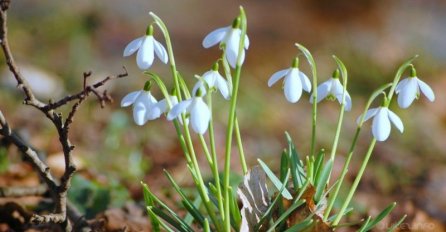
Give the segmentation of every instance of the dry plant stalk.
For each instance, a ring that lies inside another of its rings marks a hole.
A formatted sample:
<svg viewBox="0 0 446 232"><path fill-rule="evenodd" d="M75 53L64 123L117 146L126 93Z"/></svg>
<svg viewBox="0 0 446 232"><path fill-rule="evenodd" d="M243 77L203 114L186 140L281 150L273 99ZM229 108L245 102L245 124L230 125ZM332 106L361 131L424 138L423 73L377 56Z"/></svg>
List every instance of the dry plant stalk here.
<svg viewBox="0 0 446 232"><path fill-rule="evenodd" d="M67 193L70 186L71 179L76 170L73 160L73 153L74 147L69 139L69 131L75 115L80 106L89 95L94 94L100 102L101 107L104 107L105 103L113 101L106 91L100 93L97 89L112 80L122 78L128 76L127 70L123 66L123 73L113 76L109 76L98 82L91 85L87 85L87 79L91 76L91 72L85 72L83 75L83 89L77 93L72 95L68 95L56 101L43 102L36 97L25 77L21 74L19 69L15 62L9 46L7 35L7 10L9 5L9 1L1 1L0 24L0 46L5 57L7 66L17 82L17 87L23 91L24 95L24 104L33 107L45 115L47 119L51 121L58 133L59 141L63 151L65 168L63 176L59 180L54 177L46 163L39 158L37 151L21 139L18 135L14 133L0 109L0 134L19 149L37 172L47 187L47 191L42 191L42 186L37 186L33 189L13 188L0 188L0 197L44 194L48 191L55 205L55 207L52 213L45 215L32 214L28 222L38 224L51 223L60 224L65 231L71 231L72 227L68 215L67 211L73 211L68 209L67 197ZM65 118L58 110L61 106L71 105L71 109ZM78 214L75 220L82 218Z"/></svg>

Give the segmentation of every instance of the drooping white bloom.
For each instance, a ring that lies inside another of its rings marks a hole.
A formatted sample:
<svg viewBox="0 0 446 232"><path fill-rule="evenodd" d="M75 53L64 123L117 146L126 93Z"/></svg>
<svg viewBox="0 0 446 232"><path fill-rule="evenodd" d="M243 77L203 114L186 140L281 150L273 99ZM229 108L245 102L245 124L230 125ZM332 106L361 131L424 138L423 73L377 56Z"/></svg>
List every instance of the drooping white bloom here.
<svg viewBox="0 0 446 232"><path fill-rule="evenodd" d="M340 78L331 77L330 79L324 82L318 86L317 91L317 100L318 104L321 100L327 98L332 100L337 99L340 104L342 103L343 93L343 87L339 79ZM345 109L346 111L350 111L352 106L351 99L351 98L348 92L346 90L345 101ZM313 98L310 98L310 102L313 103Z"/></svg>
<svg viewBox="0 0 446 232"><path fill-rule="evenodd" d="M211 114L209 108L203 100L201 96L197 96L192 98L191 98L178 103L171 109L167 116L167 120L172 120L181 116L182 113L188 113L190 117L191 126L194 131L199 134L204 134L208 127L211 118Z"/></svg>
<svg viewBox="0 0 446 232"><path fill-rule="evenodd" d="M141 126L145 124L149 120L153 120L159 118L162 113L159 107L156 106L157 100L151 95L150 91L140 90L142 91L135 91L128 94L122 99L121 103L121 107L125 107L133 105L133 117L136 124Z"/></svg>
<svg viewBox="0 0 446 232"><path fill-rule="evenodd" d="M402 122L400 118L386 107L382 106L377 108L370 109L365 113L364 122L373 117L372 128L372 133L374 137L375 137L377 141L385 141L389 137L391 130L391 121L395 126L401 133L405 130ZM357 121L358 125L362 116L362 115L358 117Z"/></svg>
<svg viewBox="0 0 446 232"><path fill-rule="evenodd" d="M234 68L236 67L237 59L239 51L239 47L241 36L241 31L237 23L233 23L236 24L232 26L219 28L209 33L204 39L202 43L203 47L206 48L212 47L218 43L221 45L224 44L225 46L225 50L226 58L231 67ZM247 35L245 35L244 44L244 49L242 49L241 58L241 63L243 63L245 56L245 52L249 47L249 40Z"/></svg>
<svg viewBox="0 0 446 232"><path fill-rule="evenodd" d="M289 102L293 103L297 102L300 98L302 94L302 89L309 93L311 90L311 83L308 77L296 67L298 66L294 64L292 68L282 70L277 72L272 75L268 82L268 86L270 87L282 78L284 77L283 86L284 90L284 94L286 98Z"/></svg>
<svg viewBox="0 0 446 232"><path fill-rule="evenodd" d="M221 76L217 70L210 70L203 74L202 78L203 79L198 81L195 85L192 90L192 94L195 96L198 90L204 91L203 95L207 89L205 87L204 89L204 85L203 81L205 81L209 88L215 88L219 90L219 91L225 99L229 99L230 95L227 81Z"/></svg>
<svg viewBox="0 0 446 232"><path fill-rule="evenodd" d="M147 35L135 39L128 44L124 50L123 55L125 57L130 56L138 50L136 57L137 65L141 70L147 70L152 66L154 59L155 53L162 62L166 64L168 61L168 55L166 50L162 44L156 40L153 36L153 27L150 25L147 31Z"/></svg>
<svg viewBox="0 0 446 232"><path fill-rule="evenodd" d="M398 105L402 108L407 108L411 105L414 100L420 96L420 90L427 98L431 102L435 100L435 96L433 90L424 82L419 79L415 76L413 76L404 79L398 83L395 89L395 93L398 94Z"/></svg>

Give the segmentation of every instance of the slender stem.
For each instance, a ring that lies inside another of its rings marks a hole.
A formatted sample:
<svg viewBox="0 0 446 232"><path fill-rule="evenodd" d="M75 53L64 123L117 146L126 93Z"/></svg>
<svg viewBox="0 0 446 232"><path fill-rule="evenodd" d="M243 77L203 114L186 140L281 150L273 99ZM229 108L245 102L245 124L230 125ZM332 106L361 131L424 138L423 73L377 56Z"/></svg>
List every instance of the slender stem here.
<svg viewBox="0 0 446 232"><path fill-rule="evenodd" d="M336 200L340 190L340 188L346 175L353 153L355 147L361 130L361 127L357 127L352 143L349 150L348 156L344 164L340 177L337 182L336 185L334 193L331 196L327 207L325 211L324 218L325 222L328 218L330 213L334 205L335 200Z"/></svg>
<svg viewBox="0 0 446 232"><path fill-rule="evenodd" d="M248 170L245 157L243 145L241 135L238 120L236 116L235 119L235 130L236 138L239 150L240 161L242 166L243 173L244 175L247 174Z"/></svg>
<svg viewBox="0 0 446 232"><path fill-rule="evenodd" d="M339 212L332 225L333 226L337 226L340 221L355 192L358 186L370 158L374 148L377 140L373 138L369 146L368 150L360 168L360 169L351 187L346 199L343 204Z"/></svg>
<svg viewBox="0 0 446 232"><path fill-rule="evenodd" d="M195 173L195 174L197 178L197 187L199 188L199 192L200 196L202 199L206 209L210 215L211 219L216 226L217 227L219 227L219 221L216 216L211 204L210 199L208 195L208 192L204 183L201 173L194 149L193 144L187 124L183 124L183 130L184 130L187 143L190 153L192 160L192 165L191 167ZM183 114L183 122L185 122L185 118Z"/></svg>
<svg viewBox="0 0 446 232"><path fill-rule="evenodd" d="M242 59L241 53L244 52L244 46L247 26L246 23L246 16L244 11L242 7L240 7L241 29L241 34L237 59L235 73L231 98L229 116L226 136L225 153L224 176L224 182L223 184L224 188L225 210L225 219L224 228L226 232L230 232L231 228L230 217L230 199L229 195L230 189L230 167L231 157L232 139L235 119L238 91L241 71Z"/></svg>
<svg viewBox="0 0 446 232"><path fill-rule="evenodd" d="M222 193L220 179L218 167L218 164L216 148L215 137L213 123L213 111L212 96L213 95L209 94L207 96L208 104L211 114L211 118L209 126L209 137L211 149L212 157L213 164L212 169L213 176L215 181L215 185L217 190L217 198L219 210L221 214L222 218L222 221L225 221L223 198Z"/></svg>
<svg viewBox="0 0 446 232"><path fill-rule="evenodd" d="M204 153L208 162L210 167L211 167L211 170L214 165L213 160L210 153L206 142L204 136L200 135L199 137L201 144L203 148Z"/></svg>

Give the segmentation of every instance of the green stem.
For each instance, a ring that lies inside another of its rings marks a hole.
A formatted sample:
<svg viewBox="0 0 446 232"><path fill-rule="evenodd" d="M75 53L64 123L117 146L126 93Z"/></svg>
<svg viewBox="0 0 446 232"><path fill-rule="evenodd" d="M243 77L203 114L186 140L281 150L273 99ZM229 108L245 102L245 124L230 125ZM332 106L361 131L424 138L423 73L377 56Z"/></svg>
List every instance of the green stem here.
<svg viewBox="0 0 446 232"><path fill-rule="evenodd" d="M204 205L212 220L214 224L217 228L220 227L219 221L216 216L211 204L210 199L208 195L208 190L207 190L203 180L198 162L196 156L194 149L192 140L191 138L189 129L186 123L183 124L183 129L185 133L186 141L187 141L188 149L190 152L192 160L192 165L191 167L195 173L195 174L197 178L197 186L199 190L200 197L202 198ZM183 117L183 122L186 122L184 115L182 115Z"/></svg>
<svg viewBox="0 0 446 232"><path fill-rule="evenodd" d="M238 120L236 116L235 119L235 130L236 138L239 150L240 161L242 166L243 173L244 175L247 174L248 170L245 157L243 145L241 135Z"/></svg>
<svg viewBox="0 0 446 232"><path fill-rule="evenodd" d="M361 130L361 127L357 127L352 143L349 150L348 156L345 162L340 176L336 185L334 193L331 196L327 207L325 211L324 217L324 221L326 221L327 220L334 205L335 200L336 200L340 190L340 188L342 184L346 174L348 171L348 169L353 153L355 147Z"/></svg>
<svg viewBox="0 0 446 232"><path fill-rule="evenodd" d="M209 137L211 149L213 165L212 168L212 173L215 181L215 185L217 189L217 198L219 210L222 217L222 221L225 221L223 198L222 194L218 165L217 155L216 148L215 137L213 123L213 112L212 95L209 93L207 96L208 104L211 114L211 119L209 125Z"/></svg>
<svg viewBox="0 0 446 232"><path fill-rule="evenodd" d="M230 167L231 155L232 139L235 119L237 99L240 78L241 70L241 53L243 52L246 32L247 27L246 22L246 16L243 8L240 6L241 30L241 35L240 39L238 55L236 65L235 75L234 79L230 105L229 117L226 135L225 154L224 175L224 180L223 187L224 185L225 213L225 217L224 228L226 232L230 232L231 228L230 217L230 203L229 199L230 185Z"/></svg>
<svg viewBox="0 0 446 232"><path fill-rule="evenodd" d="M332 225L333 226L337 226L340 221L353 196L358 186L370 158L374 148L377 140L373 138L369 146L368 150L360 168L360 169L351 187L346 199L343 204L339 212Z"/></svg>

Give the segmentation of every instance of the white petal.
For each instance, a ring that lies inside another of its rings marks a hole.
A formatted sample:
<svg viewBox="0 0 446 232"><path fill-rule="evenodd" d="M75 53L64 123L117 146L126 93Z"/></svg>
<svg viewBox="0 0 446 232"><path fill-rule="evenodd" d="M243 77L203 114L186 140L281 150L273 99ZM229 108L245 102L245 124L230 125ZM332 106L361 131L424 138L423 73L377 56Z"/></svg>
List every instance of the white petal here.
<svg viewBox="0 0 446 232"><path fill-rule="evenodd" d="M238 56L238 50L235 50L227 48L226 51L226 58L228 62L232 68L236 68ZM240 55L241 57L241 64L243 64L245 56L245 52L246 51L242 50Z"/></svg>
<svg viewBox="0 0 446 232"><path fill-rule="evenodd" d="M154 107L158 108L161 112L162 113L167 112L168 110L168 106L167 101L168 100L164 99L162 100L157 103L156 103Z"/></svg>
<svg viewBox="0 0 446 232"><path fill-rule="evenodd" d="M302 84L298 76L298 70L293 68L289 74L285 77L284 84L284 93L286 98L289 102L293 103L297 102L300 98L302 94Z"/></svg>
<svg viewBox="0 0 446 232"><path fill-rule="evenodd" d="M214 87L217 76L216 78L216 74L219 75L218 72L211 70L206 72L202 75L202 79L206 81L206 82L209 87L210 88Z"/></svg>
<svg viewBox="0 0 446 232"><path fill-rule="evenodd" d="M185 112L190 105L191 105L192 101L192 99L187 99L189 100L185 100L175 105L170 111L167 116L167 120L172 120L178 117L181 113Z"/></svg>
<svg viewBox="0 0 446 232"><path fill-rule="evenodd" d="M154 46L155 52L158 57L163 63L167 64L168 60L168 54L166 50L162 44L154 39Z"/></svg>
<svg viewBox="0 0 446 232"><path fill-rule="evenodd" d="M196 96L198 89L202 90L201 91L201 96L202 96L206 95L207 91L205 86L203 82L201 81L203 80L198 80L196 84L194 86L192 90L192 96Z"/></svg>
<svg viewBox="0 0 446 232"><path fill-rule="evenodd" d="M302 83L302 86L303 90L304 90L309 93L310 91L311 93L311 83L309 79L303 72L299 71L299 77Z"/></svg>
<svg viewBox="0 0 446 232"><path fill-rule="evenodd" d="M225 99L229 99L230 97L229 88L227 82L221 75L217 73L216 78L216 80L215 84L218 89L222 95Z"/></svg>
<svg viewBox="0 0 446 232"><path fill-rule="evenodd" d="M418 84L419 87L422 93L432 102L435 100L435 96L433 90L424 82L417 78Z"/></svg>
<svg viewBox="0 0 446 232"><path fill-rule="evenodd" d="M327 97L328 95L331 91L332 81L330 80L328 80L324 82L317 87L317 102L319 102ZM313 97L311 97L310 100L311 103L313 103Z"/></svg>
<svg viewBox="0 0 446 232"><path fill-rule="evenodd" d="M409 79L410 78L406 78L402 80L397 84L397 85L395 89L395 92L398 93L402 90L407 83L407 82Z"/></svg>
<svg viewBox="0 0 446 232"><path fill-rule="evenodd" d="M133 104L138 97L139 95L142 91L136 91L132 92L126 95L121 101L121 107L126 107Z"/></svg>
<svg viewBox="0 0 446 232"><path fill-rule="evenodd" d="M249 39L247 35L245 35L244 46L245 49L247 50L249 47L250 43Z"/></svg>
<svg viewBox="0 0 446 232"><path fill-rule="evenodd" d="M350 111L352 107L352 101L351 97L348 92L346 92L345 101L346 99L345 106L345 111ZM341 97L342 99L342 94Z"/></svg>
<svg viewBox="0 0 446 232"><path fill-rule="evenodd" d="M343 87L339 79L337 78L331 78L332 82L332 84L331 93L335 96L344 94L343 93Z"/></svg>
<svg viewBox="0 0 446 232"><path fill-rule="evenodd" d="M377 141L384 141L389 137L391 129L391 127L388 115L388 109L383 107L382 106L376 115L373 120L372 127L372 131L373 135Z"/></svg>
<svg viewBox="0 0 446 232"><path fill-rule="evenodd" d="M290 70L291 69L283 69L285 70L281 70L273 74L268 81L268 86L271 87L273 85L279 80L287 74Z"/></svg>
<svg viewBox="0 0 446 232"><path fill-rule="evenodd" d="M208 48L213 46L222 41L228 31L229 29L230 31L230 27L222 27L224 28L219 28L213 31L206 36L203 41L202 44L204 48Z"/></svg>
<svg viewBox="0 0 446 232"><path fill-rule="evenodd" d="M404 129L404 126L400 118L393 112L389 110L388 109L388 114L389 118L391 121L400 132L403 133Z"/></svg>
<svg viewBox="0 0 446 232"><path fill-rule="evenodd" d="M401 108L405 108L409 107L416 97L418 88L417 81L415 78L410 78L400 91L398 97L398 104Z"/></svg>
<svg viewBox="0 0 446 232"><path fill-rule="evenodd" d="M211 115L208 107L203 101L201 97L197 97L194 101L193 106L191 106L190 115L191 115L190 119L192 128L196 133L203 134L205 133L208 127Z"/></svg>
<svg viewBox="0 0 446 232"><path fill-rule="evenodd" d="M144 125L147 121L148 120L146 116L147 109L146 105L142 102L138 102L134 104L133 111L133 117L136 124L140 126Z"/></svg>
<svg viewBox="0 0 446 232"><path fill-rule="evenodd" d="M124 57L132 55L133 53L139 49L142 43L144 37L140 37L136 39L135 39L128 44L125 48L123 54Z"/></svg>
<svg viewBox="0 0 446 232"><path fill-rule="evenodd" d="M153 64L154 56L154 41L153 36L146 36L137 54L136 61L137 59L137 64L140 69L145 70L149 68Z"/></svg>
<svg viewBox="0 0 446 232"><path fill-rule="evenodd" d="M366 113L365 117L364 118L364 122L368 120L372 117L376 115L376 114L380 108L371 108L373 109L369 109ZM357 119L357 124L359 125L362 115L360 115Z"/></svg>

